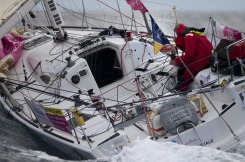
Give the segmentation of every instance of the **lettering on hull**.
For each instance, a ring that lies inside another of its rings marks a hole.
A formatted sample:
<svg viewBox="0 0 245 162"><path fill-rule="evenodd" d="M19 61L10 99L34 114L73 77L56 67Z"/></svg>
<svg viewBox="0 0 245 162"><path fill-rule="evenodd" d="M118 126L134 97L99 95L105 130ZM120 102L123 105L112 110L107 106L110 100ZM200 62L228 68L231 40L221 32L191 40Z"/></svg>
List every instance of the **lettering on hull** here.
<svg viewBox="0 0 245 162"><path fill-rule="evenodd" d="M210 144L214 142L214 140L212 139L205 141L201 144L198 146L205 146Z"/></svg>

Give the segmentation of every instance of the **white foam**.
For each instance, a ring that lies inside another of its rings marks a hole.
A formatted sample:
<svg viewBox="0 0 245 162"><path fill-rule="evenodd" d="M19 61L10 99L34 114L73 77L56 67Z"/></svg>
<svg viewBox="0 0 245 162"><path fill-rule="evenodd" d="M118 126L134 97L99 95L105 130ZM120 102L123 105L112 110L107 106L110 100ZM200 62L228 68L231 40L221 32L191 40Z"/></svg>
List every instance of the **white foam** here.
<svg viewBox="0 0 245 162"><path fill-rule="evenodd" d="M208 162L213 161L211 162L229 161L236 162L245 161L245 157L239 154L231 153L229 153L215 149L206 147L196 146L187 146L181 145L171 142L164 142L162 143L150 140L149 138L144 139L146 140L139 141L139 139L133 147L126 147L117 155L111 158L111 162L171 162L195 162L199 161L204 162Z"/></svg>

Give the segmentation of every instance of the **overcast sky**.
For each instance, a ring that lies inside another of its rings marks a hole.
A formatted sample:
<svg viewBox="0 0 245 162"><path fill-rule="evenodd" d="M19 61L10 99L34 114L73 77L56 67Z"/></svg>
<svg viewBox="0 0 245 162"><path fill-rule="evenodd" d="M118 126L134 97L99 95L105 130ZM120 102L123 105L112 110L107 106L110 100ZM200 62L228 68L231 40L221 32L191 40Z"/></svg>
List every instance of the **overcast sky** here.
<svg viewBox="0 0 245 162"><path fill-rule="evenodd" d="M227 12L232 11L245 12L245 0L141 0L148 9L150 12L154 10L161 10L165 8L165 7L176 6L176 8L194 11L227 11ZM102 8L104 10L111 10L103 4L101 3L97 0L83 0L87 9L92 8L96 8L98 11L98 7ZM71 8L75 9L79 7L82 6L82 0L57 0L58 2L59 3L64 5L68 7L73 7ZM113 7L113 8L117 8L117 0L99 0L109 5ZM119 3L122 10L130 8L128 4L127 6L126 0L118 0Z"/></svg>
<svg viewBox="0 0 245 162"><path fill-rule="evenodd" d="M245 11L245 0L142 0L142 1L146 6L150 4L150 2L152 2L164 4L174 5L177 7L185 9L194 10L212 10L217 11L215 10L228 11ZM156 4L155 6L157 6Z"/></svg>
<svg viewBox="0 0 245 162"><path fill-rule="evenodd" d="M199 11L201 10L206 11L210 10L217 11L236 11L240 12L245 11L245 0L142 0L142 1L149 10L159 10L169 5L174 7L174 5L178 8L182 8L182 9ZM86 6L89 7L96 7L100 6L104 9L105 5L104 5L100 3L96 0L83 0ZM58 2L63 1L61 2L66 3L69 5L68 3L70 2L76 4L76 6L74 6L74 8L81 5L81 0L58 0ZM114 7L117 7L117 0L99 0L105 3ZM118 0L119 4L120 4L121 8L126 8L129 6L126 4L126 0Z"/></svg>

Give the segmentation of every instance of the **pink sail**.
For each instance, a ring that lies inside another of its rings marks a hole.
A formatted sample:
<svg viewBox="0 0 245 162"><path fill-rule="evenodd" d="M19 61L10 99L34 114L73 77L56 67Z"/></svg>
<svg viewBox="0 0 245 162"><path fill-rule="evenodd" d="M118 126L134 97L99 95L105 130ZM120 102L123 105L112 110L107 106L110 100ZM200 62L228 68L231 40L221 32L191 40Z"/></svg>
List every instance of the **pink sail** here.
<svg viewBox="0 0 245 162"><path fill-rule="evenodd" d="M21 55L24 44L24 39L21 37L15 36L15 35L11 33L7 33L0 41L0 59L1 59L8 55L12 55L14 58L15 59L14 64L15 65L18 61Z"/></svg>

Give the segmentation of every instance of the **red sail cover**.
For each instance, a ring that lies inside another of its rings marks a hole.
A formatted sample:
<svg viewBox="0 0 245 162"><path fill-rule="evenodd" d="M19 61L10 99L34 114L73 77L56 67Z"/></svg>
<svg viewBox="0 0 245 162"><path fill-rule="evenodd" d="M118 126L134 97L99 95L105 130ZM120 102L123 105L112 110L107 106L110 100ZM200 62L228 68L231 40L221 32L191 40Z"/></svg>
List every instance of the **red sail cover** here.
<svg viewBox="0 0 245 162"><path fill-rule="evenodd" d="M138 10L142 13L148 12L148 11L145 7L143 3L139 0L126 0L129 5L134 9L132 10Z"/></svg>

